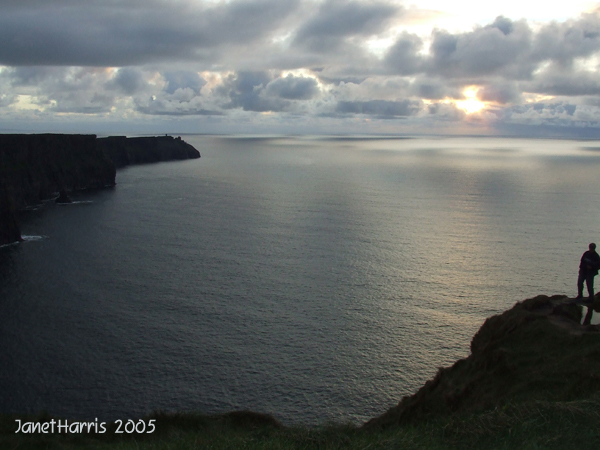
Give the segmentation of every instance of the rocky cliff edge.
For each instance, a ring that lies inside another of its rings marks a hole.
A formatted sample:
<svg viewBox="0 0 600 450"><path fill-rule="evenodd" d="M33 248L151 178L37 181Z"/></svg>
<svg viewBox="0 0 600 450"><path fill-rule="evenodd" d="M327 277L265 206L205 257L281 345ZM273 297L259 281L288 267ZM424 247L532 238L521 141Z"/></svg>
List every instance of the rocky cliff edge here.
<svg viewBox="0 0 600 450"><path fill-rule="evenodd" d="M471 355L448 368L443 368L414 395L404 397L396 406L365 424L364 428L382 428L460 413L470 414L501 407L510 403L534 401L568 401L588 398L600 390L600 325L589 325L595 311L600 311L600 296L593 303L586 306L562 295L551 296L540 296L517 303L514 307L502 314L488 318L473 338L471 344Z"/></svg>

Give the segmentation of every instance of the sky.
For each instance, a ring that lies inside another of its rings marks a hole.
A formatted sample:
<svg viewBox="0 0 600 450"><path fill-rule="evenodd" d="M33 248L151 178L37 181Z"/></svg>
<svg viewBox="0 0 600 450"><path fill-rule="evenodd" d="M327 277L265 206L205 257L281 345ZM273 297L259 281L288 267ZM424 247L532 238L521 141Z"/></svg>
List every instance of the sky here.
<svg viewBox="0 0 600 450"><path fill-rule="evenodd" d="M105 134L224 133L261 134L453 134L588 138L600 138L600 2L580 1L551 2L505 0L501 2L422 0L0 0L0 132L75 132Z"/></svg>

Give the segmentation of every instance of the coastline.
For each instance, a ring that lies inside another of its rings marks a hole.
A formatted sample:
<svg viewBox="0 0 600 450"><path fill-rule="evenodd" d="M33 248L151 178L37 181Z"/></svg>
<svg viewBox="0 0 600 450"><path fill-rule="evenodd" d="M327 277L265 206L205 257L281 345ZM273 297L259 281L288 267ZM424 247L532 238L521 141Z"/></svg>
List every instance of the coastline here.
<svg viewBox="0 0 600 450"><path fill-rule="evenodd" d="M168 136L129 138L122 136L99 138L95 135L43 134L0 134L0 245L21 241L18 214L21 210L57 196L59 192L66 195L72 192L116 186L116 169L127 165L197 158L201 155L195 148L179 138Z"/></svg>

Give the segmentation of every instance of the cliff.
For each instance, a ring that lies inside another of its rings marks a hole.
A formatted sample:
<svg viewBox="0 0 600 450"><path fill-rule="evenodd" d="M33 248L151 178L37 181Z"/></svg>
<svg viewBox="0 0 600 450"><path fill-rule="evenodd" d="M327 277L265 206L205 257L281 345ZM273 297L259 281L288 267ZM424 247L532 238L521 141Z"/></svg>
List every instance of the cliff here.
<svg viewBox="0 0 600 450"><path fill-rule="evenodd" d="M98 146L117 168L126 166L132 164L136 164L175 160L179 160L200 158L200 153L192 146L183 141L180 137L176 138L169 136L128 138L120 136L112 136L114 137L100 138L97 141Z"/></svg>
<svg viewBox="0 0 600 450"><path fill-rule="evenodd" d="M115 185L116 169L125 165L179 159L200 158L199 152L179 138L175 139L169 136L136 138L114 137L97 139L95 135L34 134L35 135L12 134L14 135L0 135L0 245L14 242L20 240L20 234L17 218L18 211L47 199L52 198L59 192L69 193L75 191L100 188Z"/></svg>
<svg viewBox="0 0 600 450"><path fill-rule="evenodd" d="M72 191L115 185L116 170L114 166L96 146L96 135L75 135L41 134L39 135L0 135L0 169L1 179L12 191L13 200L17 209L36 204L43 200L50 198L59 190Z"/></svg>
<svg viewBox="0 0 600 450"><path fill-rule="evenodd" d="M18 210L52 197L59 190L71 191L103 187L115 184L115 167L96 146L96 135L63 135L55 134L23 135L15 134L0 136L0 245L13 242L20 239L20 235L16 214Z"/></svg>
<svg viewBox="0 0 600 450"><path fill-rule="evenodd" d="M0 179L0 245L8 243L16 242L21 240L21 235L19 225L17 219L17 211L15 206L11 189Z"/></svg>
<svg viewBox="0 0 600 450"><path fill-rule="evenodd" d="M386 428L407 423L425 422L429 420L455 414L471 414L500 408L508 404L542 401L561 402L586 399L600 392L600 325L582 325L582 307L565 296L539 296L519 303L505 313L488 318L473 338L469 357L458 361L449 368L443 368L415 394L403 398L398 405L366 423L363 428ZM589 308L584 323L589 323L593 310ZM596 311L600 311L600 296L593 305Z"/></svg>

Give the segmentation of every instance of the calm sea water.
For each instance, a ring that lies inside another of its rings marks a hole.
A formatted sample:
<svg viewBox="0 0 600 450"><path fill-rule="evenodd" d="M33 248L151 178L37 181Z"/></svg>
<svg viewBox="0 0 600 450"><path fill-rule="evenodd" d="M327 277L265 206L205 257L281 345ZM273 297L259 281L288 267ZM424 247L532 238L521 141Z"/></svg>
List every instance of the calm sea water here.
<svg viewBox="0 0 600 450"><path fill-rule="evenodd" d="M242 409L271 413L286 423L322 423L329 420L361 422L386 411L404 396L414 392L440 368L468 355L470 339L487 317L511 307L516 301L540 294L574 294L578 263L589 242L599 240L600 142L472 138L408 139L260 138L189 136L184 138L202 152L201 160L137 166L118 171L115 189L77 194L72 205L46 204L26 214L22 226L28 241L0 249L0 412L47 412L73 418L129 419L159 409L212 413Z"/></svg>

